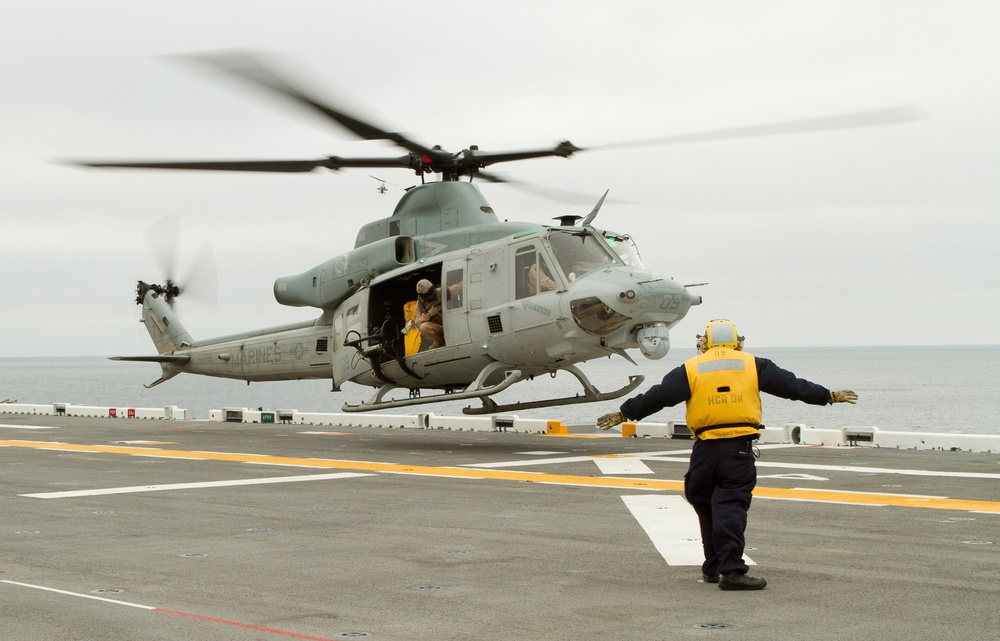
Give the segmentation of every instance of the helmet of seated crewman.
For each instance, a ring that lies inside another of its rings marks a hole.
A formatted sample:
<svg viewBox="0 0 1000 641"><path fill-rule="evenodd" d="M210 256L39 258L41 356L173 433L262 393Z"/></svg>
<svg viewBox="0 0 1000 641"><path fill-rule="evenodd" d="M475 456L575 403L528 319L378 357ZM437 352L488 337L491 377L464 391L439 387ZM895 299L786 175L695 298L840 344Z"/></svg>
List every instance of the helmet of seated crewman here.
<svg viewBox="0 0 1000 641"><path fill-rule="evenodd" d="M416 285L416 291L418 295L427 296L429 292L433 289L433 285L430 280L425 279L421 279Z"/></svg>

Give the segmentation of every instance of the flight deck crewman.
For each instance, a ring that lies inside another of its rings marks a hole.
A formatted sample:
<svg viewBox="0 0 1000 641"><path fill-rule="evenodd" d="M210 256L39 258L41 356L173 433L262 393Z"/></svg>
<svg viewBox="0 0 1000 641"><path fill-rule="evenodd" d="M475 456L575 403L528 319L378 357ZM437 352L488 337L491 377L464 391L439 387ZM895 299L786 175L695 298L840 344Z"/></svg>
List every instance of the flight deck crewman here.
<svg viewBox="0 0 1000 641"><path fill-rule="evenodd" d="M416 291L418 295L414 325L423 337L429 339L431 343L428 349L434 349L444 345L442 310L440 298L438 291L428 279L421 279L416 285Z"/></svg>
<svg viewBox="0 0 1000 641"><path fill-rule="evenodd" d="M701 353L668 373L659 384L623 403L619 411L600 416L597 425L606 430L626 420L636 421L684 401L687 406L687 424L694 442L684 486L685 496L698 515L705 558L702 568L703 581L718 584L722 590L760 590L768 584L765 579L747 575L748 567L743 558L747 515L756 481L754 441L759 437L762 415L760 392L816 405L846 402L854 404L858 397L853 391L831 391L822 386L797 377L768 360L742 351L744 341L731 321L719 319L709 322L703 335L698 336L697 347Z"/></svg>

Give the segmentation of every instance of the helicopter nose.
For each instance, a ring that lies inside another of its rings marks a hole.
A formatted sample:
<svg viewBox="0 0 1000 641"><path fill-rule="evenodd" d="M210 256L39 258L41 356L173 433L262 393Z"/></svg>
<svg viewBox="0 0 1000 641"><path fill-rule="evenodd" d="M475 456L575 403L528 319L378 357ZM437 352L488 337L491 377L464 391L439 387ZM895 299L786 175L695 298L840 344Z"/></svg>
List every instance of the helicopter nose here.
<svg viewBox="0 0 1000 641"><path fill-rule="evenodd" d="M572 316L577 325L589 334L601 337L602 345L612 348L638 347L646 358L654 359L663 358L669 349L669 328L683 318L691 306L702 303L700 296L691 295L684 286L672 280L650 273L624 268L610 268L581 279L572 284L570 305Z"/></svg>
<svg viewBox="0 0 1000 641"><path fill-rule="evenodd" d="M669 328L684 316L692 305L701 304L701 297L690 294L682 285L671 280L663 279L645 283L649 299L645 312L636 326L635 339L643 356L652 360L662 359L670 350Z"/></svg>

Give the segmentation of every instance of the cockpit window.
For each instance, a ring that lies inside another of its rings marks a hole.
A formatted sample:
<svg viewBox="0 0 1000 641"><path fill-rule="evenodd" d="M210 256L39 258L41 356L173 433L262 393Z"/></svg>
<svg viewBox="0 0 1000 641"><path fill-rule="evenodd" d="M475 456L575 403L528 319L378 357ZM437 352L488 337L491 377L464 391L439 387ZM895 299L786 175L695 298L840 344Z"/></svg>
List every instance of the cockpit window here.
<svg viewBox="0 0 1000 641"><path fill-rule="evenodd" d="M587 232L576 233L562 232L554 232L549 235L549 241L556 260L567 279L571 282L584 274L609 266L615 262L615 255L610 251L604 239Z"/></svg>
<svg viewBox="0 0 1000 641"><path fill-rule="evenodd" d="M620 260L630 267L644 268L637 248L630 236L616 236L610 235L605 238L608 245L618 256Z"/></svg>
<svg viewBox="0 0 1000 641"><path fill-rule="evenodd" d="M533 296L542 292L557 289L558 285L552 277L552 272L542 254L538 252L535 246L531 244L518 249L515 256L515 295L517 299Z"/></svg>

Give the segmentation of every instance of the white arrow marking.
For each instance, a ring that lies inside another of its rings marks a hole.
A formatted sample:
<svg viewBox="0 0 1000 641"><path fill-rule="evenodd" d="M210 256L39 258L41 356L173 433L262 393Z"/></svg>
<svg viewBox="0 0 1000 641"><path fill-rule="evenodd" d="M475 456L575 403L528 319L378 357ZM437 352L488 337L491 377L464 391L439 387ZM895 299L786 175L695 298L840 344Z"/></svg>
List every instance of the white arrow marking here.
<svg viewBox="0 0 1000 641"><path fill-rule="evenodd" d="M805 474L796 474L779 474L758 476L758 479L765 478L781 479L802 480L824 481L828 481L828 478Z"/></svg>
<svg viewBox="0 0 1000 641"><path fill-rule="evenodd" d="M54 429L59 429L58 427L52 426L43 426L27 425L5 424L0 424L0 427L4 428L17 429L35 430Z"/></svg>
<svg viewBox="0 0 1000 641"><path fill-rule="evenodd" d="M639 459L632 457L611 457L609 458L597 458L593 459L602 473L606 475L653 474L654 472Z"/></svg>
<svg viewBox="0 0 1000 641"><path fill-rule="evenodd" d="M669 565L682 566L701 566L704 560L704 555L697 516L692 507L681 496L661 495L628 495L622 497L624 502L652 542L657 550ZM744 561L749 565L756 565L752 560L744 555Z"/></svg>
<svg viewBox="0 0 1000 641"><path fill-rule="evenodd" d="M102 495L192 489L197 489L295 482L352 478L367 476L372 474L354 473L332 473L311 475L253 479L246 479L223 481L183 483L96 489L88 490L25 494L19 495L24 497L48 499L57 498L71 498Z"/></svg>

